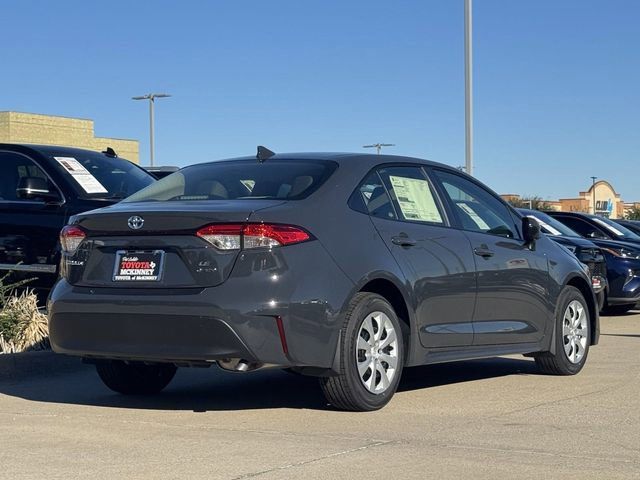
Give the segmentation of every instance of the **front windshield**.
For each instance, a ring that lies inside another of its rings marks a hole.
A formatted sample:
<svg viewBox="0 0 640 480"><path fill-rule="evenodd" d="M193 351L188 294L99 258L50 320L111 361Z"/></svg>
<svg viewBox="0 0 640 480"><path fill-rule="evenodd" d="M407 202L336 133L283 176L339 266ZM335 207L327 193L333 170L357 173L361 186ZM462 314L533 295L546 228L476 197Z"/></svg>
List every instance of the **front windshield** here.
<svg viewBox="0 0 640 480"><path fill-rule="evenodd" d="M519 209L520 212L527 216L535 218L540 223L542 232L549 235L557 236L580 237L579 234L556 219L540 211L532 210Z"/></svg>
<svg viewBox="0 0 640 480"><path fill-rule="evenodd" d="M591 216L591 219L603 227L611 234L617 238L622 239L636 241L640 241L640 236L623 226L605 217L595 216Z"/></svg>
<svg viewBox="0 0 640 480"><path fill-rule="evenodd" d="M55 166L69 179L69 183L75 188L79 196L83 198L105 198L122 199L155 182L154 178L145 171L128 160L110 156L97 152L83 151L77 150L72 153L64 152L53 152L50 156Z"/></svg>

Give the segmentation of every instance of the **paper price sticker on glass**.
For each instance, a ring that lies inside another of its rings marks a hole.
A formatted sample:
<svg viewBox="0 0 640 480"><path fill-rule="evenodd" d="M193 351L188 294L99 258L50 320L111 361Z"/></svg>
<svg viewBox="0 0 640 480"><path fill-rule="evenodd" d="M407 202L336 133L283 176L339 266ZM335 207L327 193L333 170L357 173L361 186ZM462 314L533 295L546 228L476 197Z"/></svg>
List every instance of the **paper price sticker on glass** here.
<svg viewBox="0 0 640 480"><path fill-rule="evenodd" d="M107 193L107 189L76 159L72 157L54 157L55 159L64 169L82 188L87 194L100 193Z"/></svg>
<svg viewBox="0 0 640 480"><path fill-rule="evenodd" d="M436 223L443 223L442 218L438 210L428 182L426 180L396 176L390 175L389 178L396 196L397 201L401 210L402 214L406 220L421 221Z"/></svg>

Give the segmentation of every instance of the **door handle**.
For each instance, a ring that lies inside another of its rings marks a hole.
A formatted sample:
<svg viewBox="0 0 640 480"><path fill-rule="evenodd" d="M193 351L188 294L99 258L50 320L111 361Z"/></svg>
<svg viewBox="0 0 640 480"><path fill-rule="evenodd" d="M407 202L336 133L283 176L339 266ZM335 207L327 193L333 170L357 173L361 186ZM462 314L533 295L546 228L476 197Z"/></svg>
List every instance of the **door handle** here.
<svg viewBox="0 0 640 480"><path fill-rule="evenodd" d="M484 246L482 247L476 247L474 248L474 252L475 254L484 258L489 258L493 256L494 252L488 249L488 248Z"/></svg>
<svg viewBox="0 0 640 480"><path fill-rule="evenodd" d="M416 241L412 239L405 235L398 235L400 236L395 236L391 238L392 243L399 246L407 247L414 246L416 245Z"/></svg>

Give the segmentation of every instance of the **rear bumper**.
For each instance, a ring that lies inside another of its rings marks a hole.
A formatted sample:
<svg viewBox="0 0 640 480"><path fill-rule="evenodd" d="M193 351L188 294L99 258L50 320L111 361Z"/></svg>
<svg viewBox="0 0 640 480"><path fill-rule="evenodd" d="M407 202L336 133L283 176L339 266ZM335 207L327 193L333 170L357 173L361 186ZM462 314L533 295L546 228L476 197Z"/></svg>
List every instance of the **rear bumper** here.
<svg viewBox="0 0 640 480"><path fill-rule="evenodd" d="M246 253L239 258L232 274L222 285L201 289L135 289L74 287L62 278L55 286L48 300L50 339L52 347L56 352L90 358L105 358L159 362L198 363L227 359L239 359L271 365L328 368L332 366L341 323L341 309L353 285L326 255L316 241L287 248L287 258L279 258L280 253ZM294 275L299 269L288 269L302 260L310 265L313 275ZM283 327L284 342L278 327L278 317Z"/></svg>
<svg viewBox="0 0 640 480"><path fill-rule="evenodd" d="M119 314L101 313L88 316L82 313L65 312L50 315L50 333L52 346L55 352L91 358L104 358L166 362L210 362L225 358L238 358L256 362L256 355L227 323L219 319L191 316L144 314ZM281 358L274 345L274 353L269 360L287 363L286 359Z"/></svg>

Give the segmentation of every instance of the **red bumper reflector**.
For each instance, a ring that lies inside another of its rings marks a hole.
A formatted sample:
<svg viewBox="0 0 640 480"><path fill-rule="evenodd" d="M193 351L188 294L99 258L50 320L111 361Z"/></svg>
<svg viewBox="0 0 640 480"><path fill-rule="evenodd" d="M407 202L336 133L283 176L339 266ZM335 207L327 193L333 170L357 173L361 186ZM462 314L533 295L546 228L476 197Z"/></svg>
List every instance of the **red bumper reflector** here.
<svg viewBox="0 0 640 480"><path fill-rule="evenodd" d="M288 355L289 352L284 328L282 318L281 316L275 316L277 326L283 351L284 355Z"/></svg>

